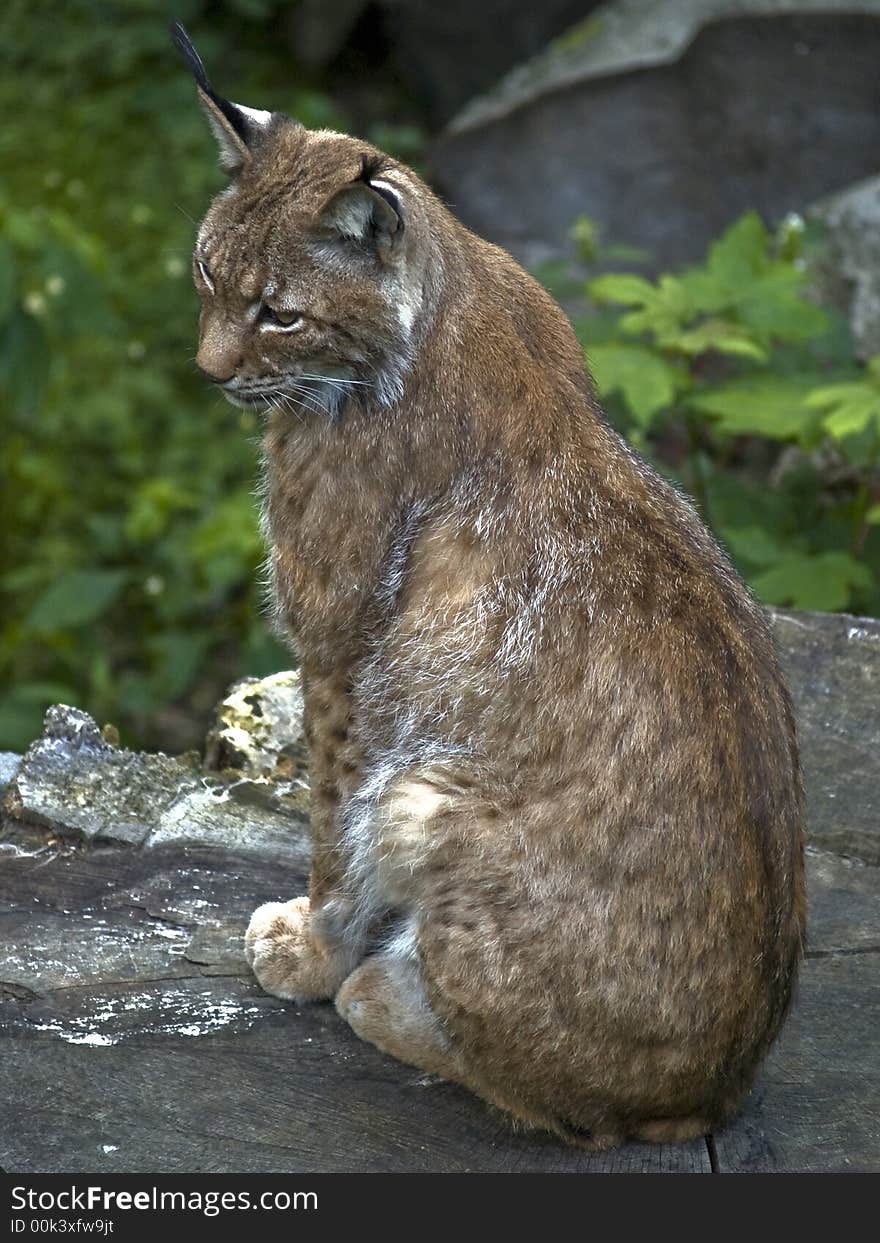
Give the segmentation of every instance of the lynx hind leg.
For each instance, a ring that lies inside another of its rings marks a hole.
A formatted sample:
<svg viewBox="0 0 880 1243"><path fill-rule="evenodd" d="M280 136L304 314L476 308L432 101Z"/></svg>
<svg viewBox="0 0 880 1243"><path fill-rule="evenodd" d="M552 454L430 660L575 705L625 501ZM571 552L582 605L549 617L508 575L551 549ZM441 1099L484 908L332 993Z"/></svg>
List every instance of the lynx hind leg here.
<svg viewBox="0 0 880 1243"><path fill-rule="evenodd" d="M266 992L287 1000L326 1000L332 998L353 964L333 947L327 946L314 937L311 927L310 905L308 897L301 897L285 903L269 902L258 908L252 916L245 937L246 956L259 983Z"/></svg>
<svg viewBox="0 0 880 1243"><path fill-rule="evenodd" d="M447 1079L461 1079L461 1071L440 1021L430 1007L415 950L415 930L409 925L390 948L364 961L345 981L336 997L336 1010L358 1036L399 1061Z"/></svg>
<svg viewBox="0 0 880 1243"><path fill-rule="evenodd" d="M358 1037L400 1062L464 1086L490 1106L501 1111L515 1129L550 1131L570 1145L593 1153L624 1142L621 1132L588 1134L573 1131L507 1093L502 1094L475 1074L458 1053L454 1034L449 1032L431 1007L417 953L417 938L412 921L386 951L365 960L345 981L336 997L336 1009Z"/></svg>
<svg viewBox="0 0 880 1243"><path fill-rule="evenodd" d="M484 833L491 829L497 846L498 810L483 800L478 784L467 775L428 767L400 776L387 791L374 824L377 887L390 906L409 912L402 931L383 953L365 961L344 983L336 999L337 1010L359 1036L398 1060L463 1085L488 1104L506 1114L515 1128L550 1131L567 1143L591 1153L624 1143L625 1135L614 1119L603 1119L601 1125L582 1131L554 1113L528 1083L516 1084L504 1070L499 1081L498 1065L486 1064L485 1039L478 1049L471 1038L475 1027L484 1027L483 991L471 980L469 996L467 961L448 961L452 941L471 948L484 932L483 946L489 953L497 920L496 886L486 905L469 888L474 875L473 842L475 821L482 821ZM464 1007L471 1019L464 1034L455 1015ZM481 859L476 873L485 878L486 861Z"/></svg>

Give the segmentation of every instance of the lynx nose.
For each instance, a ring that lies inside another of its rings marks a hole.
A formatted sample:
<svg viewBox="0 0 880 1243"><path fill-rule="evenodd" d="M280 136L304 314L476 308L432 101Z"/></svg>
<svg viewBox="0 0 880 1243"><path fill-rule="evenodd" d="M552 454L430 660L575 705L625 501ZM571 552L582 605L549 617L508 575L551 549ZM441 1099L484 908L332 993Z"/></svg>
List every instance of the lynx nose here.
<svg viewBox="0 0 880 1243"><path fill-rule="evenodd" d="M213 383L224 384L234 378L243 361L241 357L225 351L220 352L207 349L203 345L199 350L195 360L197 367L203 376Z"/></svg>
<svg viewBox="0 0 880 1243"><path fill-rule="evenodd" d="M195 361L200 372L212 383L223 384L233 379L243 364L242 344L239 335L228 330L228 326L216 318L210 318L204 328Z"/></svg>
<svg viewBox="0 0 880 1243"><path fill-rule="evenodd" d="M225 384L235 377L236 368L219 368L215 363L213 369L205 365L197 359L196 365L201 374L210 382L218 384Z"/></svg>

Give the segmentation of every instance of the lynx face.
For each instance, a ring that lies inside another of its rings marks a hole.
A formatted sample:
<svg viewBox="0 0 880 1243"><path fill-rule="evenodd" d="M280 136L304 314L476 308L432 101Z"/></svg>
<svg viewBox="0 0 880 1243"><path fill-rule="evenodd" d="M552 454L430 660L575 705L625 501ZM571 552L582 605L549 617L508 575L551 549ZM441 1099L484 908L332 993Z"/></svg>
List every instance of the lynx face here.
<svg viewBox="0 0 880 1243"><path fill-rule="evenodd" d="M221 158L234 179L213 204L201 228L193 257L194 282L202 304L197 365L235 405L265 409L288 407L299 413L334 414L349 394L368 388L382 406L398 398L409 362L417 299L412 295L418 264L417 228L411 228L414 184L390 161L360 141L329 132L310 132L286 117L239 108L246 143L205 96L204 102L221 144Z"/></svg>

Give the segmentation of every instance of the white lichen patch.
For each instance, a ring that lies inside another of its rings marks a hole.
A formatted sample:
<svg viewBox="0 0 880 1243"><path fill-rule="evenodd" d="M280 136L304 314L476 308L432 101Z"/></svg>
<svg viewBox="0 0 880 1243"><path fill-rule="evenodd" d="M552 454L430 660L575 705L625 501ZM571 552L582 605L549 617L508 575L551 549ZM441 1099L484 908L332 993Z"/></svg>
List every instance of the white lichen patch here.
<svg viewBox="0 0 880 1243"><path fill-rule="evenodd" d="M97 1046L107 1046L117 1043L114 1039L96 1032L81 1033L74 1030L65 1030L62 1024L57 1022L42 1024L34 1024L33 1028L37 1031L54 1033L58 1035L67 1042L73 1044Z"/></svg>
<svg viewBox="0 0 880 1243"><path fill-rule="evenodd" d="M193 990L180 987L159 992L139 991L95 1000L95 1008L83 1014L62 1017L46 1022L29 1024L32 1030L50 1033L71 1044L95 1046L111 1046L136 1036L153 1035L200 1037L231 1027L247 1031L260 1016L272 1012L278 1007L254 1004L229 998L217 998L216 991L209 989Z"/></svg>
<svg viewBox="0 0 880 1243"><path fill-rule="evenodd" d="M246 679L234 685L218 708L216 722L207 739L207 759L209 769L235 768L250 777L277 776L276 768L282 749L302 743L303 699L299 673L285 670L262 679Z"/></svg>

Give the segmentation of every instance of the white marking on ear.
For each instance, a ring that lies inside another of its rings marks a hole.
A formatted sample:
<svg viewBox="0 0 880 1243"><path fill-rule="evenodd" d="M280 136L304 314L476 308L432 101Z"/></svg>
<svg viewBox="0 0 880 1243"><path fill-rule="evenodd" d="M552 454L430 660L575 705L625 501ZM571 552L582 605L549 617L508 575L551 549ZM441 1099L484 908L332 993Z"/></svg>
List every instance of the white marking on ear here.
<svg viewBox="0 0 880 1243"><path fill-rule="evenodd" d="M251 125L261 128L266 127L271 121L273 114L269 111L255 109L247 107L238 103L232 104L246 119Z"/></svg>
<svg viewBox="0 0 880 1243"><path fill-rule="evenodd" d="M397 199L400 199L400 193L399 189L389 182L383 179L374 178L367 183L375 187L379 187L388 191Z"/></svg>
<svg viewBox="0 0 880 1243"><path fill-rule="evenodd" d="M375 178L367 183L381 196L395 214L397 218L397 229L399 230L404 223L403 197L400 190L392 183L384 179Z"/></svg>

